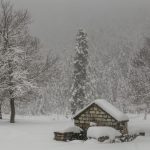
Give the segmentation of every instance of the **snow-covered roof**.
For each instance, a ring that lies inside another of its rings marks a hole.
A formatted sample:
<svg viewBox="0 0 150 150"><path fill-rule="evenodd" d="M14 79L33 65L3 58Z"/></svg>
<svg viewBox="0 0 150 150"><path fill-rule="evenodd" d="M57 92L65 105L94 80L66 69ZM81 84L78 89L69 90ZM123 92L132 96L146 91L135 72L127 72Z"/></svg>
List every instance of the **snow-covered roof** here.
<svg viewBox="0 0 150 150"><path fill-rule="evenodd" d="M73 118L77 117L77 116L90 106L93 104L96 104L98 106L110 115L115 119L118 121L127 121L129 120L128 116L123 113L107 101L103 99L98 99L96 100L89 104L89 105L78 112L77 112Z"/></svg>

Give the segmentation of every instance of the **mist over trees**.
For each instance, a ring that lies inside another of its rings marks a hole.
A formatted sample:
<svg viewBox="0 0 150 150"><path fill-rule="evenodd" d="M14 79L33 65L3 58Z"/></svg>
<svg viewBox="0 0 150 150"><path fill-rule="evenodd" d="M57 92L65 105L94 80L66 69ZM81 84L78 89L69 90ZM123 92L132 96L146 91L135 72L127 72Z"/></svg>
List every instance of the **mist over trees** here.
<svg viewBox="0 0 150 150"><path fill-rule="evenodd" d="M24 114L41 115L54 113L61 114L75 113L77 109L79 109L90 102L98 98L106 99L124 112L145 112L145 119L150 106L149 104L150 98L150 36L143 34L145 31L138 28L140 37L130 35L131 28L127 28L125 33L118 35L119 28L114 30L116 34L107 28L107 26L97 31L88 31L86 28L86 33L79 29L77 36L73 35L74 39L74 48L65 50L62 48L61 54L58 54L57 50L48 50L43 56L44 49L40 40L32 35L30 30L30 26L32 18L27 10L16 10L11 3L1 0L0 9L0 119L1 117L1 113L11 113L10 122L15 122L15 113L20 114Z"/></svg>

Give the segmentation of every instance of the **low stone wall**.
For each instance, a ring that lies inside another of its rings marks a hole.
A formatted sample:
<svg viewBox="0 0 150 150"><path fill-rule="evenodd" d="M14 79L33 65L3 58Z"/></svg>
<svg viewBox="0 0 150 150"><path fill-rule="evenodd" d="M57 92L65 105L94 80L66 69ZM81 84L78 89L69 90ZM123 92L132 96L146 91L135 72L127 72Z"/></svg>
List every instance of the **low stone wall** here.
<svg viewBox="0 0 150 150"><path fill-rule="evenodd" d="M59 141L65 141L80 140L87 140L87 137L86 132L75 133L71 132L54 132L54 140Z"/></svg>
<svg viewBox="0 0 150 150"><path fill-rule="evenodd" d="M65 141L72 140L73 133L71 132L62 133L60 132L54 132L54 139L57 141Z"/></svg>

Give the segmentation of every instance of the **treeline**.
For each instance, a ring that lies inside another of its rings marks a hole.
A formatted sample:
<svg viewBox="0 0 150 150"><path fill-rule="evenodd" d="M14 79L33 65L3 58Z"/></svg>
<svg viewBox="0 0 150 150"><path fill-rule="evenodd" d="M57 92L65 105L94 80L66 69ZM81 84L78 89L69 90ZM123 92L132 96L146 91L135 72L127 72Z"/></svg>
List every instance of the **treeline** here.
<svg viewBox="0 0 150 150"><path fill-rule="evenodd" d="M75 42L75 47L70 50L64 51L65 50L60 51L60 55L56 54L55 50L48 51L44 51L40 40L36 37L32 36L30 31L31 17L27 10L15 10L13 5L9 2L1 0L0 7L0 112L5 113L10 113L10 121L11 123L15 122L15 111L19 114L30 114L34 115L55 113L62 114L74 113L82 107L95 99L100 98L106 99L125 112L141 112L145 111L145 117L149 110L150 92L150 38L146 38L144 37L140 45L136 44L128 39L124 39L120 42L114 40L112 45L109 45L109 41L105 44L99 42L99 46L95 44L96 42L90 39L90 35L82 30L78 30ZM105 52L106 48L110 49L108 53ZM84 65L85 69L82 68Z"/></svg>

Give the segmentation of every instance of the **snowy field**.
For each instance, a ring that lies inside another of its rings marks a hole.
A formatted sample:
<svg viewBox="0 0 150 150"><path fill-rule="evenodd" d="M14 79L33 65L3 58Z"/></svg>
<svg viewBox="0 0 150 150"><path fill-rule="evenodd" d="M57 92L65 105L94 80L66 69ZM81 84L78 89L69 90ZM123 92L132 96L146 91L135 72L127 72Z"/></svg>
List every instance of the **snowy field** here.
<svg viewBox="0 0 150 150"><path fill-rule="evenodd" d="M62 142L58 142L53 140L53 132L67 127L71 125L73 125L73 121L60 117L58 118L54 116L28 117L17 116L16 118L16 122L15 124L11 124L10 125L8 116L4 116L4 118L0 123L0 150L85 150L138 150L149 150L150 148L150 115L147 121L143 121L143 116L135 115L130 115L130 120L129 124L130 132L141 131L146 131L147 135L144 137L139 137L135 140L133 142L125 143L106 144L102 144L94 140L89 140L84 142L80 141Z"/></svg>

